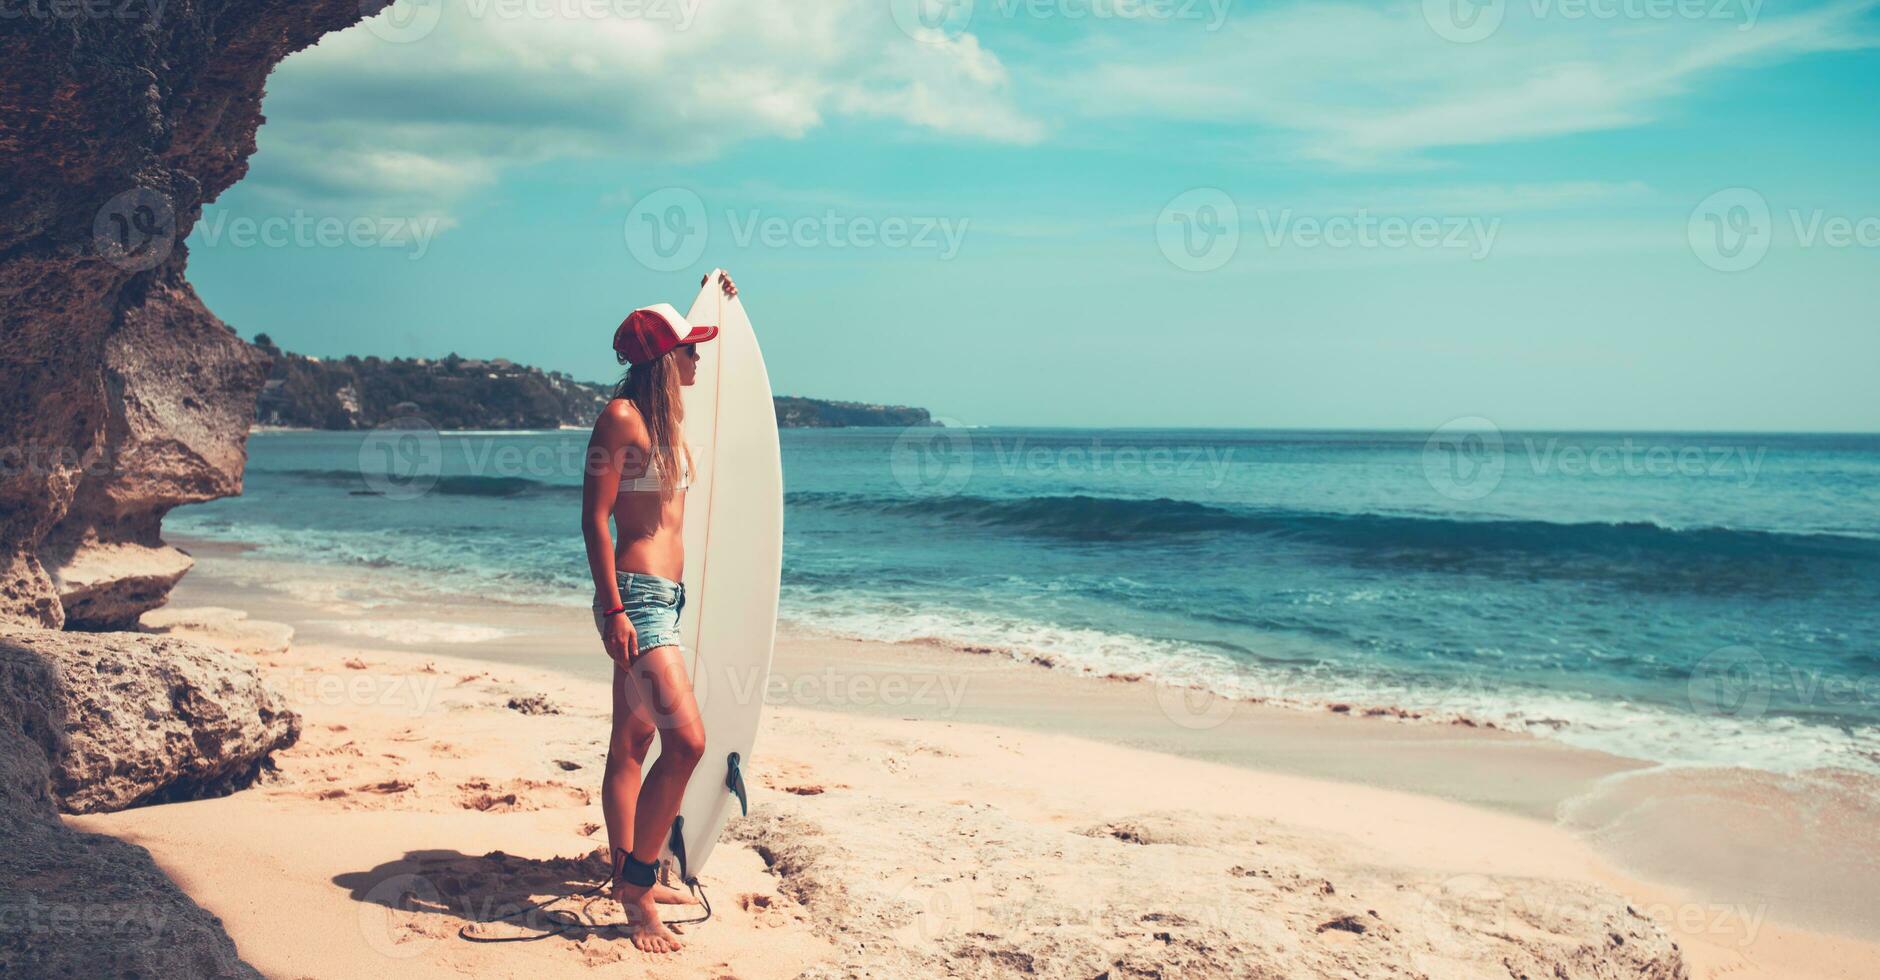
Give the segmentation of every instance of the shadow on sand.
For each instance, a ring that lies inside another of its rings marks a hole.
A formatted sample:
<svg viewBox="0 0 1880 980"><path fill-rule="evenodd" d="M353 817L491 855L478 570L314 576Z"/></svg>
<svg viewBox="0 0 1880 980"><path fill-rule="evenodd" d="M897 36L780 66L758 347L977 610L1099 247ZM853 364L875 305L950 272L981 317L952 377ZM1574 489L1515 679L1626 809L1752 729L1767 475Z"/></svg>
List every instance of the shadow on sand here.
<svg viewBox="0 0 1880 980"><path fill-rule="evenodd" d="M449 850L410 851L401 859L385 862L369 870L338 875L332 882L349 890L354 900L389 910L381 916L361 916L383 922L372 926L369 939L395 947L414 939L435 938L460 931L463 939L480 942L520 942L550 938L628 940L633 932L620 905L600 893L600 883L606 881L610 869L598 853L571 858L531 859L495 852L476 857Z"/></svg>

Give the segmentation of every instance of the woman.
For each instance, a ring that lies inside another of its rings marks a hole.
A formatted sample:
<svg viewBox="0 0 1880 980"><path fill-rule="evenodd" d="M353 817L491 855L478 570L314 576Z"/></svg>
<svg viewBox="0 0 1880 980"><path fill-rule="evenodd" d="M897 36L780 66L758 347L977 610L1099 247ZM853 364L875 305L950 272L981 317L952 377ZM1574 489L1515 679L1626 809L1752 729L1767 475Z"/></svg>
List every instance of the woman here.
<svg viewBox="0 0 1880 980"><path fill-rule="evenodd" d="M583 530L595 588L594 617L607 654L613 661L613 722L602 792L612 865L611 890L636 926L633 943L647 952L671 952L682 945L660 920L655 903L691 902L690 897L655 884L658 858L690 777L705 748L705 731L681 654L678 617L685 603L683 537L685 491L691 476L691 456L683 438L681 388L694 383L698 358L695 345L715 338L717 327L689 325L670 305L658 304L632 312L615 332L616 359L630 367L594 426L584 481ZM657 730L661 753L642 781L641 767ZM726 297L737 292L728 275L722 282ZM616 542L609 533L610 516L619 534Z"/></svg>

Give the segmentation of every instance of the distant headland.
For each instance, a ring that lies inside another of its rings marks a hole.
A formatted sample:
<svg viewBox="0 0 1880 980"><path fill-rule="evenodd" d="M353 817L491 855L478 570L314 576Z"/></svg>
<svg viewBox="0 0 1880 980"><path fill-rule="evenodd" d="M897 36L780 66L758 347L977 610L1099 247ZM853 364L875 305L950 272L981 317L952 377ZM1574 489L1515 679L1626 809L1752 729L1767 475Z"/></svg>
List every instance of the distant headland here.
<svg viewBox="0 0 1880 980"><path fill-rule="evenodd" d="M506 358L464 358L453 353L441 358L315 357L281 350L265 333L256 335L254 343L273 357L271 372L256 403L256 425L339 430L371 428L402 416L420 416L438 429L535 429L591 425L611 396L612 385L577 380L565 373L518 364ZM780 428L899 427L937 424L926 409L777 395L774 401Z"/></svg>

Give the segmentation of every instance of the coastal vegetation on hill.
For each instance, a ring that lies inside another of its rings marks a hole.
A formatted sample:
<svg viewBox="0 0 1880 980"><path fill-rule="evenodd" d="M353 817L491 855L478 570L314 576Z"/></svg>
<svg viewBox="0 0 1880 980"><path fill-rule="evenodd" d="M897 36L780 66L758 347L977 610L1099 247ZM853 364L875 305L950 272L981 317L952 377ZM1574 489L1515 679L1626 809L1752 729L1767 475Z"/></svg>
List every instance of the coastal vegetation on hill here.
<svg viewBox="0 0 1880 980"><path fill-rule="evenodd" d="M562 371L548 371L502 359L465 358L453 353L442 358L314 357L282 350L265 334L258 334L254 343L274 358L270 374L257 401L255 422L264 425L342 430L370 428L401 417L418 416L440 429L533 429L590 425L611 396L612 385L579 380ZM779 395L775 400L778 424L784 428L935 425L926 409Z"/></svg>

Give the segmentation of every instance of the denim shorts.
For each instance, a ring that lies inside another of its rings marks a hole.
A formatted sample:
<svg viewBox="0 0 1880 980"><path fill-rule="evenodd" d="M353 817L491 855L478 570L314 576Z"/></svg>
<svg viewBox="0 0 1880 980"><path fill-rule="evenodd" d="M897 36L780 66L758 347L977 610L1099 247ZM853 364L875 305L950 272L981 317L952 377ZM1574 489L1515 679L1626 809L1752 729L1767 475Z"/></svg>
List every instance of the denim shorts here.
<svg viewBox="0 0 1880 980"><path fill-rule="evenodd" d="M679 617L686 600L683 583L646 573L618 571L617 581L621 602L626 608L625 614L636 630L638 650L643 651L660 646L680 646ZM596 629L604 635L606 607L597 599L593 609Z"/></svg>

